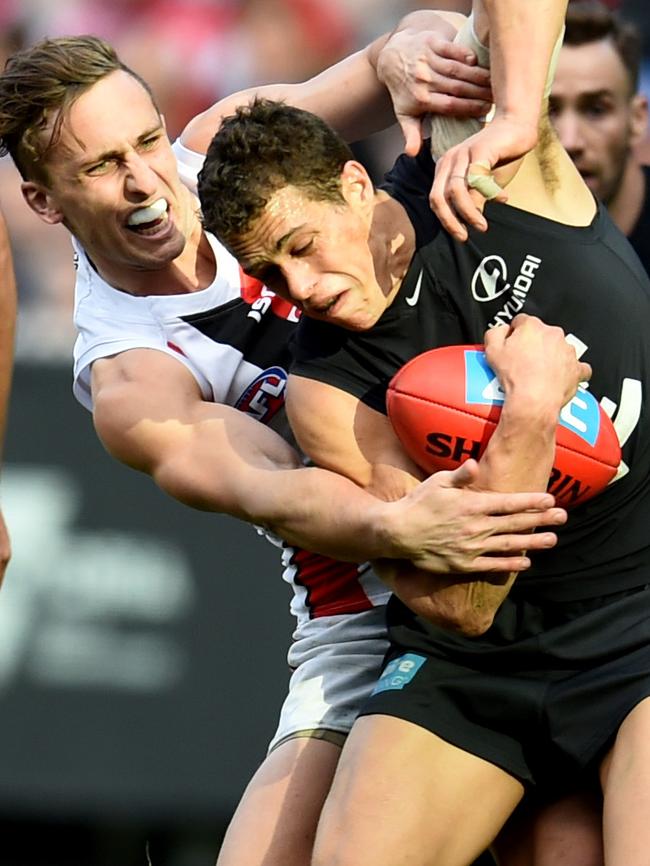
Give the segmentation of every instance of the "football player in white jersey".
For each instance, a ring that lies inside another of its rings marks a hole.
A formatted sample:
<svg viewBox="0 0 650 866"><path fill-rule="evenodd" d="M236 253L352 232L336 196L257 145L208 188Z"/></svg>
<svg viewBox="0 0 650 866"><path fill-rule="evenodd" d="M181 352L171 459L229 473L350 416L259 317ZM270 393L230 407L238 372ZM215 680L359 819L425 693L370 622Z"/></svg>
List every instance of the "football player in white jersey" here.
<svg viewBox="0 0 650 866"><path fill-rule="evenodd" d="M278 422L284 371L271 356L255 354L255 333L245 352L235 344L227 323L240 317L266 339L278 322L290 324L296 315L260 286L249 286L226 251L202 229L195 198L185 187L150 90L100 40L74 37L47 41L15 57L0 78L0 135L24 177L23 193L30 207L48 224L64 223L73 235L78 256L77 321L80 332L75 361L75 392L93 412L98 434L115 457L152 476L162 489L193 507L232 514L275 531L286 541L354 563L377 557L407 558L426 568L441 571L512 571L529 565L521 549L543 549L556 541L551 531L532 534L537 526L553 527L566 517L544 494L500 495L469 490L475 467L433 477L398 502L381 503L341 477L315 468L304 468L294 448L261 421ZM383 650L383 617L367 573L355 567L341 578L348 589L353 581L358 592L338 610L331 598L323 616L305 615L295 648L298 671L272 752L253 782L222 853L220 862L307 863L317 816L338 756L338 742L349 726L360 690L368 690ZM268 91L318 111L353 140L388 122L390 101L375 75L376 60L385 40L381 40L305 85ZM465 111L478 115L486 111L486 74L462 61L468 51L437 36L434 83L452 94L419 102L432 111L460 111L460 98L465 98ZM232 99L191 125L176 153L201 149L199 137L235 104ZM328 681L322 677L350 669L352 677ZM206 366L219 355L219 375L210 375ZM315 578L307 608L323 587ZM294 554L289 554L288 571L297 567ZM338 105L339 93L346 92L348 105ZM255 819L254 840L246 821ZM213 324L224 326L211 336Z"/></svg>

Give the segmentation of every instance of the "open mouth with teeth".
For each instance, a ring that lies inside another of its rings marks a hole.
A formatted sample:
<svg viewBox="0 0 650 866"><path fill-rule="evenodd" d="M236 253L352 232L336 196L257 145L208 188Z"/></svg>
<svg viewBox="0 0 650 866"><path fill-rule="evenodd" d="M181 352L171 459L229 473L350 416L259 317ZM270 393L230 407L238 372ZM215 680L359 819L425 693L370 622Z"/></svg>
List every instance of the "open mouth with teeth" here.
<svg viewBox="0 0 650 866"><path fill-rule="evenodd" d="M130 230L135 231L141 234L154 233L167 223L169 218L168 213L168 203L164 198L160 198L149 206L141 208L131 213L127 221L127 226Z"/></svg>

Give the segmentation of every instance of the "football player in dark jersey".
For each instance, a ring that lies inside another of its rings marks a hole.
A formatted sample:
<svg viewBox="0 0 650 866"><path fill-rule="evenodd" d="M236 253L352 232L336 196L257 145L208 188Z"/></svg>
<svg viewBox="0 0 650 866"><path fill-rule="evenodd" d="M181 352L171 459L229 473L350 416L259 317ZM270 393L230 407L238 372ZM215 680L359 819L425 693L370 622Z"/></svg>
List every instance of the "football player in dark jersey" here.
<svg viewBox="0 0 650 866"><path fill-rule="evenodd" d="M261 102L228 121L212 143L200 184L205 220L238 257L244 268L311 313L299 328L298 362L288 390L292 419L303 448L321 464L343 472L378 495L390 498L408 489L420 473L404 456L385 416L383 396L390 377L412 355L441 344L484 342L511 406L481 460L481 481L488 486L528 483L541 489L547 484L554 428L569 379L565 345L594 368L589 387L613 419L624 453L617 479L601 497L575 509L555 551L534 555L534 567L498 594L485 594L477 581L443 581L393 567L389 576L398 597L388 602L392 647L383 676L348 739L316 840L315 865L466 864L489 844L527 791L541 797L557 796L600 776L604 799L604 847L607 866L646 863L649 844L645 805L650 797L650 552L647 529L650 507L650 414L643 395L650 376L647 322L650 315L650 282L629 244L595 200L544 118L537 148L517 164L496 170L496 182L507 187L508 203L486 204L487 232L471 231L464 245L443 229L427 205L434 167L428 151L399 160L383 189L374 190L364 170L318 120L281 105ZM225 182L234 206L223 206ZM540 319L565 332L549 331Z"/></svg>
<svg viewBox="0 0 650 866"><path fill-rule="evenodd" d="M577 0L569 5L566 18L566 31L549 102L549 115L559 138L594 195L605 203L613 220L628 237L647 270L650 271L650 167L641 165L636 151L646 134L648 121L647 96L638 90L642 48L641 35L637 27L597 0Z"/></svg>

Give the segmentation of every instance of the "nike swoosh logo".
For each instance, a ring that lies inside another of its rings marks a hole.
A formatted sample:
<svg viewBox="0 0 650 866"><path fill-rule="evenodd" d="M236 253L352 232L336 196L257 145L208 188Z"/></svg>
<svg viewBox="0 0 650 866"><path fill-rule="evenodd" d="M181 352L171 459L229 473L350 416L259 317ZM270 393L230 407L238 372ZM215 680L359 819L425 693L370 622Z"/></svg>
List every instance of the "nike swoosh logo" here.
<svg viewBox="0 0 650 866"><path fill-rule="evenodd" d="M420 271L420 273L414 290L412 295L405 298L406 303L410 306L415 306L418 302L421 289L422 280L423 276L423 271Z"/></svg>

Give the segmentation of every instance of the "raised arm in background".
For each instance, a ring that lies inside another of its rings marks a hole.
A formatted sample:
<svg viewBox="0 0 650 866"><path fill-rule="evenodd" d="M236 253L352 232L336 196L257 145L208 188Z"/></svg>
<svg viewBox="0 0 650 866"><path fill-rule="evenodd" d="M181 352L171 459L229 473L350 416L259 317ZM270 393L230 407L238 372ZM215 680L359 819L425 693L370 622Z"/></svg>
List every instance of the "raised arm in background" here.
<svg viewBox="0 0 650 866"><path fill-rule="evenodd" d="M199 153L205 153L223 118L233 113L238 106L249 102L256 96L283 101L319 115L348 141L356 141L388 127L396 121L391 98L396 105L400 122L429 113L466 117L481 117L490 108L489 72L478 66L475 53L451 41L464 17L454 13L439 13L424 9L417 17L417 29L410 27L411 15L405 17L391 34L384 34L366 47L305 82L294 84L270 84L241 91L223 99L191 121L182 133L181 140L186 147ZM385 84L376 77L378 60L388 40L403 28L409 29L409 39L403 50L391 52L386 61Z"/></svg>
<svg viewBox="0 0 650 866"><path fill-rule="evenodd" d="M480 230L486 230L487 224L482 212L486 199L499 196L498 189L491 181L492 170L523 156L537 144L544 101L550 88L555 51L559 49L568 0L533 0L523 3L518 0L473 0L474 31L478 41L489 48L489 63L495 109L493 118L482 130L449 150L438 162L431 198L432 207L449 232L459 240L467 240L466 223ZM469 182L478 175L481 179L476 188Z"/></svg>

